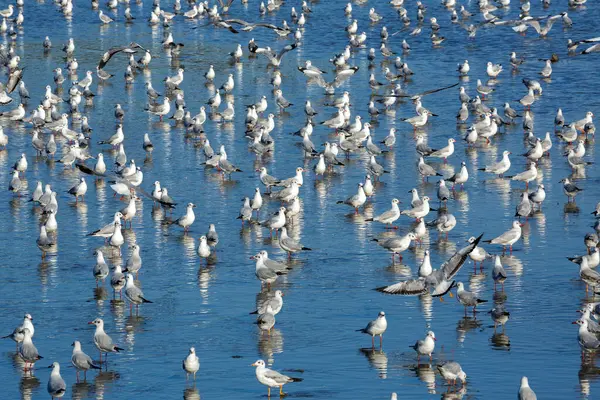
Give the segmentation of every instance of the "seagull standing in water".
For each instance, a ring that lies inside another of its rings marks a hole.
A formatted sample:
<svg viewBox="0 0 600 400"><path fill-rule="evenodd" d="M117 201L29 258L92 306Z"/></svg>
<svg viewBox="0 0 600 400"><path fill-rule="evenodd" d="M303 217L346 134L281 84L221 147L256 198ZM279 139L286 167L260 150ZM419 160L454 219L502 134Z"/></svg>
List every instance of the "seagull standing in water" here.
<svg viewBox="0 0 600 400"><path fill-rule="evenodd" d="M192 374L194 382L196 379L196 374L200 367L200 363L199 359L196 354L194 347L190 347L188 356L183 360L182 365L183 368L186 373L186 382L189 378L189 375Z"/></svg>
<svg viewBox="0 0 600 400"><path fill-rule="evenodd" d="M387 322L385 314L382 310L378 315L377 319L369 322L365 328L357 330L358 331L372 336L372 346L374 349L374 337L379 335L380 339L380 349L382 346L382 342L383 334L387 328Z"/></svg>
<svg viewBox="0 0 600 400"><path fill-rule="evenodd" d="M285 384L293 382L300 382L303 380L300 378L295 378L284 375L276 371L266 368L265 362L262 360L258 360L254 363L250 365L256 367L256 376L258 381L262 384L268 386L268 396L270 399L270 394L271 388L280 387L280 396L284 397L283 389L282 389Z"/></svg>

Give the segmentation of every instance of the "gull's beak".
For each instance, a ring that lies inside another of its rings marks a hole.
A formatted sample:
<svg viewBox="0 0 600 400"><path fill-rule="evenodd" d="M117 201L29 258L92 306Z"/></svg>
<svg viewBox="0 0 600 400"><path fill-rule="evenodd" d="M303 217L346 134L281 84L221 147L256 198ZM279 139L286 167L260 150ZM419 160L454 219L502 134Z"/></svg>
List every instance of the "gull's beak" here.
<svg viewBox="0 0 600 400"><path fill-rule="evenodd" d="M523 223L518 224L522 227L526 224Z"/></svg>
<svg viewBox="0 0 600 400"><path fill-rule="evenodd" d="M255 365L257 364L254 363L250 364L250 366L257 366Z"/></svg>
<svg viewBox="0 0 600 400"><path fill-rule="evenodd" d="M89 324L87 325L92 325L95 323L92 321L87 323Z"/></svg>
<svg viewBox="0 0 600 400"><path fill-rule="evenodd" d="M431 338L435 341L437 341L437 339L435 337Z"/></svg>
<svg viewBox="0 0 600 400"><path fill-rule="evenodd" d="M195 205L193 205L193 208L197 208L197 206Z"/></svg>
<svg viewBox="0 0 600 400"><path fill-rule="evenodd" d="M578 324L577 321L574 321L570 324Z"/></svg>
<svg viewBox="0 0 600 400"><path fill-rule="evenodd" d="M260 172L260 170L258 169L256 169L255 172Z"/></svg>
<svg viewBox="0 0 600 400"><path fill-rule="evenodd" d="M255 258L255 256L252 256L248 259L254 260Z"/></svg>
<svg viewBox="0 0 600 400"><path fill-rule="evenodd" d="M51 365L47 367L48 369L53 368L53 365Z"/></svg>

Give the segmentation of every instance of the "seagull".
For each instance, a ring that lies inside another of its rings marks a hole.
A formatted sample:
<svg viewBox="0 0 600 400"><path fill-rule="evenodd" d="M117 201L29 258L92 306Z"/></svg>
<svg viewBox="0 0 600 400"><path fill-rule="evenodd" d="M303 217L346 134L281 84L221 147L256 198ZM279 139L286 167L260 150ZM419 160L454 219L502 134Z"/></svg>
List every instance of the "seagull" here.
<svg viewBox="0 0 600 400"><path fill-rule="evenodd" d="M374 349L374 337L379 335L380 339L380 349L382 346L382 340L383 334L387 328L387 321L385 317L385 314L382 310L378 315L377 319L369 322L365 328L357 330L358 331L372 336L372 346Z"/></svg>
<svg viewBox="0 0 600 400"><path fill-rule="evenodd" d="M521 237L522 233L522 224L517 221L513 221L512 228L501 235L493 239L489 240L485 240L484 242L494 244L498 244L503 246L503 251L506 251L506 247L509 246L510 248L510 252L512 255L512 245L518 241Z"/></svg>
<svg viewBox="0 0 600 400"><path fill-rule="evenodd" d="M398 204L401 202L395 198L391 202L391 208L383 213L379 215L372 218L367 219L364 221L375 221L383 223L390 226L400 217L401 213Z"/></svg>
<svg viewBox="0 0 600 400"><path fill-rule="evenodd" d="M270 394L271 388L280 387L280 396L284 396L283 389L283 385L293 382L300 382L303 380L300 378L295 378L286 376L279 373L273 370L266 368L265 362L262 360L258 360L254 363L250 365L256 367L256 376L258 381L262 384L268 386L268 396L270 399Z"/></svg>
<svg viewBox="0 0 600 400"><path fill-rule="evenodd" d="M454 190L454 185L459 184L463 187L464 187L464 183L466 183L469 177L468 171L466 165L465 161L461 162L461 167L458 173L454 174L452 177L445 179L448 181L453 183L453 185L452 189Z"/></svg>
<svg viewBox="0 0 600 400"><path fill-rule="evenodd" d="M95 365L92 359L86 354L82 350L80 341L74 341L72 344L73 350L71 360L72 365L76 368L76 378L79 383L79 372L82 371L84 372L84 381L86 380L86 376L87 370L92 369L101 369L101 367Z"/></svg>
<svg viewBox="0 0 600 400"><path fill-rule="evenodd" d="M287 234L287 230L284 225L281 229L281 234L279 238L279 244L282 249L288 253L288 259L291 258L292 253L303 251L309 251L313 249L303 246L302 244L291 238Z"/></svg>
<svg viewBox="0 0 600 400"><path fill-rule="evenodd" d="M277 272L267 267L264 263L263 254L259 253L249 258L256 261L255 275L261 282L261 284L266 283L270 289L270 285L276 281L278 276L282 272Z"/></svg>
<svg viewBox="0 0 600 400"><path fill-rule="evenodd" d="M169 222L169 224L176 224L184 228L184 232L188 232L191 225L194 223L195 219L195 215L193 209L194 208L196 208L196 205L192 203L188 203L185 214L176 220L174 221Z"/></svg>
<svg viewBox="0 0 600 400"><path fill-rule="evenodd" d="M453 277L457 274L469 255L478 244L481 239L481 234L474 242L459 250L443 264L441 268L430 273L426 277L422 277L401 282L387 286L376 288L377 291L388 294L413 295L419 295L429 293L433 296L442 296L450 291L454 284Z"/></svg>
<svg viewBox="0 0 600 400"><path fill-rule="evenodd" d="M208 263L208 259L211 254L211 250L209 245L208 244L206 236L201 236L199 239L199 244L197 250L198 256L202 259L206 259L207 265Z"/></svg>
<svg viewBox="0 0 600 400"><path fill-rule="evenodd" d="M495 264L492 271L492 275L494 282L494 290L496 290L496 286L497 282L502 284L502 288L504 291L504 282L507 278L507 274L501 263L500 256L496 255L495 258Z"/></svg>
<svg viewBox="0 0 600 400"><path fill-rule="evenodd" d="M83 200L85 195L87 191L87 185L84 177L80 177L80 182L76 185L69 189L68 193L75 196L76 198L76 205L78 202L78 198L81 197L83 202Z"/></svg>
<svg viewBox="0 0 600 400"><path fill-rule="evenodd" d="M145 303L154 303L146 299L143 294L142 290L135 285L133 276L131 273L127 275L127 279L125 287L125 294L130 303L130 313L134 304L135 304L136 308L136 315L140 304Z"/></svg>
<svg viewBox="0 0 600 400"><path fill-rule="evenodd" d="M419 340L413 345L408 347L413 348L417 353L417 363L419 363L420 357L422 355L429 356L431 363L432 359L432 354L434 350L435 346L436 337L433 331L428 331L424 339L423 340Z"/></svg>
<svg viewBox="0 0 600 400"><path fill-rule="evenodd" d="M59 398L63 397L66 392L66 384L64 380L60 374L60 366L58 362L54 362L49 368L53 368L52 369L47 386L47 390L50 395L52 399Z"/></svg>
<svg viewBox="0 0 600 400"><path fill-rule="evenodd" d="M189 375L192 374L194 382L196 378L196 374L200 367L199 359L196 354L194 346L189 349L189 353L182 363L183 370L186 372L186 382L189 378Z"/></svg>
<svg viewBox="0 0 600 400"><path fill-rule="evenodd" d="M571 183L570 179L568 178L564 178L559 182L563 183L563 190L565 194L566 194L568 198L568 202L574 201L576 196L579 192L583 190L583 189L578 188L575 184Z"/></svg>
<svg viewBox="0 0 600 400"><path fill-rule="evenodd" d="M105 261L103 254L100 250L96 250L94 253L96 256L96 264L93 270L93 274L96 280L96 286L98 286L98 280L104 280L109 274L109 270L108 266Z"/></svg>
<svg viewBox="0 0 600 400"><path fill-rule="evenodd" d="M454 361L447 361L438 365L437 368L443 378L449 383L452 381L452 384L455 385L457 379L460 379L464 386L466 382L467 374L463 370L459 363Z"/></svg>
<svg viewBox="0 0 600 400"><path fill-rule="evenodd" d="M258 316L256 323L262 331L266 331L270 334L271 330L274 326L276 321L273 310L271 305L266 305L266 312Z"/></svg>
<svg viewBox="0 0 600 400"><path fill-rule="evenodd" d="M43 358L39 354L37 349L33 343L32 340L33 333L27 328L22 329L23 338L18 353L21 358L25 364L23 370L26 371L32 370L35 362Z"/></svg>
<svg viewBox="0 0 600 400"><path fill-rule="evenodd" d="M448 157L452 155L454 152L454 144L456 140L452 138L448 138L448 145L440 149L433 152L428 155L430 157L443 158L445 163L446 162Z"/></svg>
<svg viewBox="0 0 600 400"><path fill-rule="evenodd" d="M526 188L528 188L528 186L529 182L536 179L538 175L538 173L537 168L535 163L531 162L528 169L511 177L511 180L518 181L522 181L526 183Z"/></svg>
<svg viewBox="0 0 600 400"><path fill-rule="evenodd" d="M33 319L29 313L24 315L23 323L14 329L13 333L9 335L1 337L2 339L9 338L15 341L17 353L19 349L19 344L23 342L24 336L24 332L23 334L24 329L28 329L31 333L32 337L35 331L32 321Z"/></svg>
<svg viewBox="0 0 600 400"><path fill-rule="evenodd" d="M284 293L280 290L276 290L273 297L269 297L261 303L257 305L257 310L249 314L262 314L266 313L267 306L271 306L272 314L277 315L281 310L283 306L283 299ZM268 257L263 253L267 253L264 251L259 252L263 257L263 262L266 260L272 263L275 261L269 260ZM285 264L278 263L284 266L287 268Z"/></svg>
<svg viewBox="0 0 600 400"><path fill-rule="evenodd" d="M95 325L96 327L94 335L94 342L100 353L100 359L99 363L102 364L102 353L106 353L105 360L104 362L107 363L107 357L108 353L113 352L119 352L125 350L119 347L114 344L110 336L104 332L104 322L102 318L97 318L87 324L91 325Z"/></svg>
<svg viewBox="0 0 600 400"><path fill-rule="evenodd" d="M102 10L100 10L98 16L100 20L103 24L108 24L114 21L113 19L108 16L104 14Z"/></svg>
<svg viewBox="0 0 600 400"><path fill-rule="evenodd" d="M518 400L537 400L537 397L534 391L530 388L529 384L528 379L525 375L521 379L520 387L518 393Z"/></svg>
<svg viewBox="0 0 600 400"><path fill-rule="evenodd" d="M472 292L465 290L463 282L457 282L457 297L459 301L465 308L465 316L467 312L467 307L473 307L473 313L475 313L477 305L481 303L487 302L487 300L480 299Z"/></svg>
<svg viewBox="0 0 600 400"><path fill-rule="evenodd" d="M504 173L510 169L511 164L510 160L508 156L513 153L509 151L505 150L503 153L502 159L494 164L488 165L483 168L479 168L478 170L492 173L496 174L500 177L503 177Z"/></svg>
<svg viewBox="0 0 600 400"><path fill-rule="evenodd" d="M392 252L392 261L394 264L394 258L395 254L398 254L400 262L403 259L401 253L409 248L411 241L416 240L416 236L412 233L409 233L402 237L394 237L382 240L376 238L372 240L376 241L381 246L386 249Z"/></svg>
<svg viewBox="0 0 600 400"><path fill-rule="evenodd" d="M355 209L355 214L358 214L358 209L365 204L367 198L362 183L358 183L358 193L344 200L337 201L337 204L345 204L350 206Z"/></svg>

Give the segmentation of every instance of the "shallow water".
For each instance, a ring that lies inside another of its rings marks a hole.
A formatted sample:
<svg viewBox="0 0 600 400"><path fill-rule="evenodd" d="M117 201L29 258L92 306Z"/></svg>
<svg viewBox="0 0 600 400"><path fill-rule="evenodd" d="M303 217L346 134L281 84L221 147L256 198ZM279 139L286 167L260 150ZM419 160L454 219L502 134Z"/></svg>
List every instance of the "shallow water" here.
<svg viewBox="0 0 600 400"><path fill-rule="evenodd" d="M114 133L113 105L121 102L127 114L124 122L126 155L143 166L146 190L158 179L179 203L174 218L185 212L181 205L191 201L198 205L190 235L164 224L165 215L147 200L138 203L139 212L125 238L141 245L143 264L139 279L146 296L155 303L141 306L139 316L130 316L126 302L113 301L109 282L97 290L92 275L94 250L102 246L102 239L84 236L110 221L114 212L123 206L106 183L87 177L89 189L84 203L76 205L66 191L79 179L80 173L36 157L25 128L5 123L10 139L8 150L0 152L0 180L8 187L10 166L24 150L30 163L26 178L31 191L38 180L51 183L59 193L59 253L41 262L37 244L39 210L4 190L0 204L1 267L0 326L8 335L26 312L33 314L36 329L34 342L44 359L37 363L35 377L24 377L12 342L3 341L0 376L4 377L3 398L46 399L47 365L59 361L68 387L66 398L82 399L125 398L264 398L267 390L257 382L251 363L259 358L305 381L284 387L291 397L330 399L387 399L393 390L403 398L434 398L503 399L514 395L524 374L541 399L594 398L600 389L596 361L580 362L575 311L588 301L576 267L564 257L584 252L583 235L591 230L600 174L595 166L588 167L576 205L567 205L559 180L572 174L558 142L539 166L548 195L542 211L529 220L512 256L502 257L509 274L504 293L494 294L489 260L482 274L474 274L470 261L456 277L488 301L473 320L453 298L385 296L371 289L415 275L425 248L430 248L435 269L470 237L484 232L489 239L509 228L524 184L497 179L476 169L497 159L505 149L512 151L513 173L525 168L523 137L520 124L495 137L490 145L467 150L461 142L447 165L432 162L447 177L466 160L471 179L448 205L459 223L445 241L431 231L424 247L404 252L403 265L391 265L390 256L371 239L382 235L383 227L363 220L388 208L390 199L397 196L407 206L411 187L435 198L435 182L423 183L416 170L411 127L398 119L415 113L409 102L380 117L374 129L376 139L383 139L392 125L398 128L397 147L379 161L390 171L377 187L376 196L359 215L334 201L348 197L365 175L366 155L354 155L348 166L318 181L308 172L301 190L303 213L291 230L311 251L294 258L292 271L273 286L285 292L285 305L270 336L260 333L250 314L261 291L250 256L264 248L277 260L286 256L266 230L255 226L240 229L238 214L243 196L251 196L259 180L254 170L264 164L275 177L290 177L297 166L312 167L315 161L305 161L292 133L303 125L303 101L310 99L319 112L318 122L333 112L321 88L307 83L295 66L308 59L321 68L331 69L327 59L345 47L343 1L315 2L302 45L285 56L282 66L284 96L294 104L289 113L276 114L275 157L256 161L243 136L244 106L267 94L270 110L276 113L265 58L247 59L235 66L228 63L227 52L254 37L259 45L278 49L289 43L262 29L236 35L204 25L207 21L178 21L171 27L175 40L186 44L179 60L166 57L161 45L163 28L145 24L151 5L131 5L136 23L124 25L121 6L116 23L102 27L86 1L76 5L74 18L67 22L50 1L26 4L24 34L16 40L33 104L43 96L45 84L52 84L52 69L63 65L62 44L74 37L81 79L107 48L135 41L153 50L152 72L137 75L134 85L125 90L123 79L126 57L117 55L105 69L116 76L107 84L92 87L96 94L93 108L85 110L93 129L93 143ZM567 120L579 120L589 110L599 114L597 55L568 57L565 40L593 37L600 6L590 1L586 8L568 10L575 26L565 31L558 22L545 40L530 33L520 37L507 27L480 29L475 40L467 41L464 30L449 22L449 14L434 0L426 17L436 16L448 40L439 48L431 48L426 24L421 35L411 38L405 30L390 38L389 47L396 51L405 37L413 50L403 57L416 74L404 87L410 94L456 83L455 64L467 58L471 66L470 78L460 82L474 97L477 77L484 78L487 60L506 65L487 104L500 107L526 94L521 78L535 78L544 63L535 61L556 52L560 57L550 83L543 83L544 95L533 105L536 137L552 130L555 111L561 106ZM224 143L230 159L244 171L227 183L214 171L204 169L201 149L184 136L184 130L144 113L146 79L162 92L161 80L182 64L185 68L184 92L188 108L194 116L211 95L201 76L214 63L219 86L230 72L235 75L236 124L205 123L206 134L215 149ZM125 352L109 356L108 371L90 372L87 383L76 384L70 357L72 340L82 341L83 350L97 359L90 320L104 318L107 331ZM439 115L423 130L432 148L444 146L448 137L461 138L453 118L460 105L457 88L426 97L423 105ZM367 49L356 50L350 62L361 70L339 90L350 90L354 113L369 119L365 109L369 98ZM379 32L385 21L391 34L401 27L395 11L382 1L375 5L384 22L368 25L368 6L354 7L354 17L369 36L368 47L379 47ZM435 369L436 361L457 359L469 376L466 392L450 393ZM212 222L221 235L214 265L201 267L195 247ZM382 351L370 349L369 337L357 332L382 309L389 323ZM429 329L435 330L437 340L433 366L417 362L411 345ZM202 363L195 388L187 387L180 362L194 345ZM511 316L504 333L495 332L487 312L494 302L503 303ZM258 19L256 2L245 8L236 2L229 15L252 21ZM511 50L528 59L518 73L511 73L508 59ZM313 135L314 144L336 140L329 129L318 126ZM555 14L565 9L557 0L547 11L533 1L532 15ZM289 2L279 12L260 19L278 24L298 2ZM148 160L141 146L144 131L149 133L156 149ZM510 9L495 13L508 19L518 16L518 1ZM44 57L41 42L48 33L55 47ZM403 217L398 221L402 235L409 230L413 221ZM598 163L594 142L589 142L586 157ZM274 212L280 205L268 201L260 215ZM111 161L114 154L95 144L92 153L103 151ZM377 52L376 78L383 81ZM111 266L127 258L110 258ZM414 6L409 6L409 16L415 20Z"/></svg>

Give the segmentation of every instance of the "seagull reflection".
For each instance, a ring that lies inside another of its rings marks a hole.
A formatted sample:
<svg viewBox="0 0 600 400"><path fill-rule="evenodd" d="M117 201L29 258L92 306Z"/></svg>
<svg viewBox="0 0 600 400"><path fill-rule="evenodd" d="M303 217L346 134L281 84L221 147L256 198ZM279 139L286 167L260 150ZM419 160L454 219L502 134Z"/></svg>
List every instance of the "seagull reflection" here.
<svg viewBox="0 0 600 400"><path fill-rule="evenodd" d="M372 368L376 369L380 378L385 379L387 378L388 358L386 354L382 349L368 348L362 348L358 351L363 354L367 359Z"/></svg>
<svg viewBox="0 0 600 400"><path fill-rule="evenodd" d="M104 301L108 299L109 295L108 290L103 286L99 286L101 287L95 287L94 290L94 300L99 304L97 305L102 305Z"/></svg>
<svg viewBox="0 0 600 400"><path fill-rule="evenodd" d="M564 204L564 206L563 210L565 214L577 214L580 212L580 208L578 206L575 202L568 202Z"/></svg>
<svg viewBox="0 0 600 400"><path fill-rule="evenodd" d="M493 348L499 350L510 350L510 340L508 336L504 333L494 333L490 338L490 343L492 347Z"/></svg>
<svg viewBox="0 0 600 400"><path fill-rule="evenodd" d="M120 379L120 375L116 372L112 371L100 371L96 376L94 380L95 392L97 399L103 399L106 386L111 384L116 380Z"/></svg>
<svg viewBox="0 0 600 400"><path fill-rule="evenodd" d="M40 386L40 382L38 378L34 376L27 375L21 378L19 386L19 390L21 394L21 400L30 400L33 398L32 393Z"/></svg>
<svg viewBox="0 0 600 400"><path fill-rule="evenodd" d="M427 293L420 296L419 296L421 308L421 311L425 319L428 323L432 320L433 316L432 309L433 302L433 298L430 293Z"/></svg>
<svg viewBox="0 0 600 400"><path fill-rule="evenodd" d="M183 395L183 399L186 400L199 400L201 399L200 395L198 391L195 387L189 387L185 389L184 390Z"/></svg>
<svg viewBox="0 0 600 400"><path fill-rule="evenodd" d="M456 329L458 336L457 338L458 342L463 343L466 337L466 335L469 331L480 328L482 326L482 322L475 317L471 317L467 316L460 319L457 323L457 327Z"/></svg>
<svg viewBox="0 0 600 400"><path fill-rule="evenodd" d="M278 354L283 352L283 340L284 340L282 332L278 329L272 328L269 335L265 335L261 333L258 334L258 350L261 355L269 364L273 364L274 361L273 356L274 354Z"/></svg>
<svg viewBox="0 0 600 400"><path fill-rule="evenodd" d="M579 382L582 395L586 396L590 396L590 386L592 382L598 380L600 373L600 368L595 366L593 360L588 360L582 362L578 375Z"/></svg>
<svg viewBox="0 0 600 400"><path fill-rule="evenodd" d="M200 295L202 299L202 304L208 304L209 289L209 283L212 278L212 274L214 267L207 266L203 268L199 268L197 273L198 285L200 291Z"/></svg>
<svg viewBox="0 0 600 400"><path fill-rule="evenodd" d="M435 372L430 364L419 364L417 365L412 365L407 368L411 370L415 373L419 380L426 384L429 394L436 394L435 387Z"/></svg>
<svg viewBox="0 0 600 400"><path fill-rule="evenodd" d="M507 298L508 297L506 292L496 291L495 293L494 291L493 298L494 304L497 306L501 306L506 302Z"/></svg>
<svg viewBox="0 0 600 400"><path fill-rule="evenodd" d="M491 316L494 323L494 334L497 329L497 325L502 325L502 333L506 332L505 331L505 325L508 321L510 317L510 313L501 306L497 306L488 312Z"/></svg>
<svg viewBox="0 0 600 400"><path fill-rule="evenodd" d="M74 383L71 388L72 398L74 400L81 400L89 398L89 393L92 388L91 384L87 382L81 382L79 383Z"/></svg>
<svg viewBox="0 0 600 400"><path fill-rule="evenodd" d="M523 270L524 270L522 261L513 254L514 255L503 255L501 258L502 265L507 269L512 271L515 275L516 276L520 276L523 274Z"/></svg>
<svg viewBox="0 0 600 400"><path fill-rule="evenodd" d="M135 333L142 331L144 327L145 323L145 317L137 315L129 315L125 322L125 330L126 334L125 339L127 343L133 345L135 341Z"/></svg>
<svg viewBox="0 0 600 400"><path fill-rule="evenodd" d="M448 391L442 393L441 399L445 400L448 399L462 399L467 393L467 388L463 385L460 389L456 388L453 390L451 390L451 387L448 387Z"/></svg>
<svg viewBox="0 0 600 400"><path fill-rule="evenodd" d="M110 301L110 307L111 311L115 317L116 318L123 318L125 310L125 301L121 299L114 299Z"/></svg>
<svg viewBox="0 0 600 400"><path fill-rule="evenodd" d="M404 277L408 277L408 278L412 276L412 272L411 267L405 264L389 264L385 269L386 272L390 272L390 273Z"/></svg>

